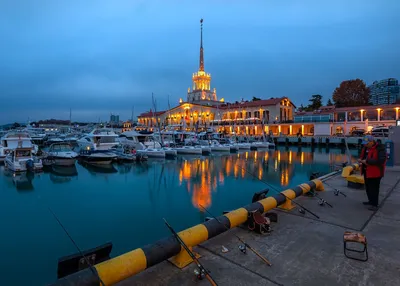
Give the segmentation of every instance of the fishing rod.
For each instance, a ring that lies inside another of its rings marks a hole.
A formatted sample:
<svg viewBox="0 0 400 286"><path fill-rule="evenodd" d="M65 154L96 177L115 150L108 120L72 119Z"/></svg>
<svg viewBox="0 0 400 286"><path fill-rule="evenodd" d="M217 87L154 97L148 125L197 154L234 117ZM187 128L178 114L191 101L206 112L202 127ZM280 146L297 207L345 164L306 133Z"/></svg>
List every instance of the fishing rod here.
<svg viewBox="0 0 400 286"><path fill-rule="evenodd" d="M348 196L339 190L340 189L335 188L327 183L325 182L322 183L333 189L334 191L334 195L337 196L340 194L344 196L345 197L346 197ZM315 177L321 173L319 172L316 172L312 173L312 176Z"/></svg>
<svg viewBox="0 0 400 286"><path fill-rule="evenodd" d="M322 205L326 205L325 204L332 208L334 207L328 202L324 199L320 197L317 193L312 190L309 190L310 193L319 200L319 205L324 206Z"/></svg>
<svg viewBox="0 0 400 286"><path fill-rule="evenodd" d="M210 274L204 267L200 262L193 252L192 252L175 231L169 224L166 220L167 219L163 218L164 222L171 232L175 237L180 244L186 251L193 260L197 265L199 272L195 272L195 275L196 273L198 279L202 279L204 276L209 281L211 285L216 286L217 286L217 284Z"/></svg>
<svg viewBox="0 0 400 286"><path fill-rule="evenodd" d="M247 173L261 182L271 187L273 191L274 191L279 194L280 194L286 198L288 200L292 202L296 205L302 209L298 210L303 214L305 212L307 212L315 217L315 218L320 219L320 217L311 211L306 208L302 205L298 203L281 192L273 186L267 182L261 179L260 179L255 175L247 170L246 168L239 166L239 167Z"/></svg>
<svg viewBox="0 0 400 286"><path fill-rule="evenodd" d="M340 194L344 196L345 197L347 197L347 195L338 189L325 182L323 183L329 187L334 190L334 195L337 196Z"/></svg>
<svg viewBox="0 0 400 286"><path fill-rule="evenodd" d="M84 259L88 266L92 272L99 280L102 286L106 286L105 284L100 277L95 269L94 270L92 265L87 258L83 253L77 244L67 230L59 219L49 206L48 205L48 209L60 226L77 249L79 253Z"/></svg>
<svg viewBox="0 0 400 286"><path fill-rule="evenodd" d="M243 243L243 246L240 245L239 248L240 249L242 253L246 253L246 248L248 248L262 260L269 266L272 266L272 264L265 258L247 243L237 235L235 233L234 235L239 241ZM227 230L231 230L216 217L209 211L206 208L199 204L199 206L203 209L214 219L220 224L224 226Z"/></svg>

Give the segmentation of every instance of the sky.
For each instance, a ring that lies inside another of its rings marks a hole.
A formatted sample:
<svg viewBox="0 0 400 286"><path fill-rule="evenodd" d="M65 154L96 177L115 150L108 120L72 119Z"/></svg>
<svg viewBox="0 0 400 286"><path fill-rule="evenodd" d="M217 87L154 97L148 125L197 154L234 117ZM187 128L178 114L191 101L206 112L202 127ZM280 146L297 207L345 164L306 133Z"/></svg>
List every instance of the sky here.
<svg viewBox="0 0 400 286"><path fill-rule="evenodd" d="M211 85L217 89L217 96L228 101L250 99L254 96L264 98L288 96L296 105L306 104L312 94L322 94L325 102L342 80L361 78L369 85L375 80L391 77L400 78L400 52L399 22L400 0L337 0L333 1L309 0L255 0L251 1L219 0L188 1L166 0L84 0L1 0L0 6L0 124L52 118L68 119L72 108L72 120L89 121L108 120L111 113L120 115L120 119L130 119L133 107L135 116L152 108L151 93L156 98L158 111L168 108L168 97L171 107L177 105L180 98L186 99L187 88L192 86L191 77L199 66L200 18L204 19L204 46L205 70L213 75Z"/></svg>

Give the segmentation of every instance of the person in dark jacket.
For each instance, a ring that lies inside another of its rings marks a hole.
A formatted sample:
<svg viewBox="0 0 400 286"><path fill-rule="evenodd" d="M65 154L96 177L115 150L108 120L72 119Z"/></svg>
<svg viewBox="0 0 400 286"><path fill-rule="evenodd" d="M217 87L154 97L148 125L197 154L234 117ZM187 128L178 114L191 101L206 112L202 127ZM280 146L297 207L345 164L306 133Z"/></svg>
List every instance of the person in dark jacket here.
<svg viewBox="0 0 400 286"><path fill-rule="evenodd" d="M362 150L360 158L358 161L362 164L361 171L364 176L365 185L368 201L362 203L365 205L370 205L369 210L375 211L378 207L379 199L380 181L384 175L386 162L387 157L385 147L383 144L376 142L373 136L368 135L363 139L364 146Z"/></svg>

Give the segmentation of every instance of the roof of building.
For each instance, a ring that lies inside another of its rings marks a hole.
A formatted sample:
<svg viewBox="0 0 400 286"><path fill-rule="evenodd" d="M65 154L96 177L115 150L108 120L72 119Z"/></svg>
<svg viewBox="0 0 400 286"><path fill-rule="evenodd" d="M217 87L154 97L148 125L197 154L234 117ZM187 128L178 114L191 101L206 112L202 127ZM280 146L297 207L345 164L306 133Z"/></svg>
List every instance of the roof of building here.
<svg viewBox="0 0 400 286"><path fill-rule="evenodd" d="M392 109L400 108L400 104L392 104L388 105L386 104L384 105L370 105L366 106L348 107L343 107L337 108L334 106L324 106L319 109L320 110L310 111L299 111L294 114L299 116L310 115L331 114L336 112L355 112L355 111L359 112L362 110L368 111L369 110L376 110L379 108L383 109L387 109L394 108Z"/></svg>
<svg viewBox="0 0 400 286"><path fill-rule="evenodd" d="M279 98L275 98L265 99L253 101L246 101L231 103L227 103L220 106L221 109L242 108L255 107L265 106L269 106L278 104L281 101L285 99L289 99L286 97L281 97ZM290 101L291 104L295 107L293 103Z"/></svg>
<svg viewBox="0 0 400 286"><path fill-rule="evenodd" d="M158 116L163 114L167 111L160 111L154 112L151 110L140 114L138 117L149 117Z"/></svg>

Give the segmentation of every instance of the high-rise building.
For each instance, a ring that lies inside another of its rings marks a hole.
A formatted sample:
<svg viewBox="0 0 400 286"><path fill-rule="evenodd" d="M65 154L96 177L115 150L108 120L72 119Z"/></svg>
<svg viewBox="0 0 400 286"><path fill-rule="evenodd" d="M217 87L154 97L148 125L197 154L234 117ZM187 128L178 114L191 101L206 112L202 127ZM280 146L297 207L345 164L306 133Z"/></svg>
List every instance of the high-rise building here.
<svg viewBox="0 0 400 286"><path fill-rule="evenodd" d="M397 103L400 99L400 87L397 79L393 78L390 78L378 81L374 81L372 85L369 86L370 92L370 101L373 105L392 104Z"/></svg>
<svg viewBox="0 0 400 286"><path fill-rule="evenodd" d="M111 114L110 117L110 124L115 125L119 124L119 115L115 115Z"/></svg>

